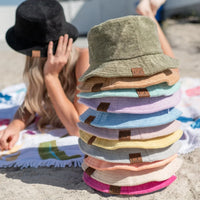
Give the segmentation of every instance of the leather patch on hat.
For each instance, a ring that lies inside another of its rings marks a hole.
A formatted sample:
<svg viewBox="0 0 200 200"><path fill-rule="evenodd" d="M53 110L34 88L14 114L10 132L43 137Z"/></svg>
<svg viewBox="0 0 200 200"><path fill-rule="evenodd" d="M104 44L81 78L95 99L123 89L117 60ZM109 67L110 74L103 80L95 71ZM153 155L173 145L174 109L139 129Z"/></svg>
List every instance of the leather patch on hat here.
<svg viewBox="0 0 200 200"><path fill-rule="evenodd" d="M129 154L129 157L130 163L141 163L142 161L141 153L132 153L134 154Z"/></svg>
<svg viewBox="0 0 200 200"><path fill-rule="evenodd" d="M171 75L172 73L173 72L169 69L166 70L162 72L167 76Z"/></svg>
<svg viewBox="0 0 200 200"><path fill-rule="evenodd" d="M85 154L84 157L85 158L87 158L89 156Z"/></svg>
<svg viewBox="0 0 200 200"><path fill-rule="evenodd" d="M103 83L97 83L92 87L91 91L93 92L97 92L101 91L101 87L103 86Z"/></svg>
<svg viewBox="0 0 200 200"><path fill-rule="evenodd" d="M107 112L108 109L110 105L110 103L102 102L98 105L97 110L98 111L102 111Z"/></svg>
<svg viewBox="0 0 200 200"><path fill-rule="evenodd" d="M92 144L96 138L96 136L92 136L88 141L87 144L92 145Z"/></svg>
<svg viewBox="0 0 200 200"><path fill-rule="evenodd" d="M112 194L120 194L121 187L117 186L110 185L109 189L109 193Z"/></svg>
<svg viewBox="0 0 200 200"><path fill-rule="evenodd" d="M131 136L131 131L129 130L120 130L119 133L119 141L129 141Z"/></svg>
<svg viewBox="0 0 200 200"><path fill-rule="evenodd" d="M32 57L41 57L41 52L38 50L32 50Z"/></svg>
<svg viewBox="0 0 200 200"><path fill-rule="evenodd" d="M133 77L144 77L145 75L143 69L144 68L131 68L132 73Z"/></svg>
<svg viewBox="0 0 200 200"><path fill-rule="evenodd" d="M95 169L91 167L88 167L85 171L85 173L89 175L90 176L94 173Z"/></svg>
<svg viewBox="0 0 200 200"><path fill-rule="evenodd" d="M139 88L141 89L136 89L136 91L139 97L150 97L149 91L145 88Z"/></svg>
<svg viewBox="0 0 200 200"><path fill-rule="evenodd" d="M91 125L89 124L94 120L96 116L90 116L86 119L85 119L84 123Z"/></svg>

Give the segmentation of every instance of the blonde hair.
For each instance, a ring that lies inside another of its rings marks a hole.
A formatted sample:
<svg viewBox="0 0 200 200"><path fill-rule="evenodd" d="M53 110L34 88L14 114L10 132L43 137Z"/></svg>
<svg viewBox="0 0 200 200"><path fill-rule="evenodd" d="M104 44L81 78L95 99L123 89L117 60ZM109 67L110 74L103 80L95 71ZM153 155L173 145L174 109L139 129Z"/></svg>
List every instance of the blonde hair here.
<svg viewBox="0 0 200 200"><path fill-rule="evenodd" d="M23 103L20 109L21 113L26 110L31 114L30 118L35 116L36 112L39 116L39 120L37 122L37 126L40 131L42 131L46 128L58 128L64 127L59 118L58 118L48 95L44 80L43 70L45 62L46 62L47 58L35 58L27 56L26 61L24 72L24 78L27 89L27 92ZM71 54L67 63L63 68L59 75L60 82L66 95L72 102L74 99L76 89L76 85L75 66L78 59L78 53L77 49L73 46ZM47 127L47 125L51 125L49 126Z"/></svg>

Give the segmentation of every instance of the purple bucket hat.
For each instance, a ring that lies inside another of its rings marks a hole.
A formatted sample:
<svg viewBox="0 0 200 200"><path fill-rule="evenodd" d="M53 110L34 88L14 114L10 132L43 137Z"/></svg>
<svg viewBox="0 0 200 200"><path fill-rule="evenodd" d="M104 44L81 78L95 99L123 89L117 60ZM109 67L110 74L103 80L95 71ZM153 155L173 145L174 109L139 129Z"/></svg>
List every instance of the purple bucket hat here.
<svg viewBox="0 0 200 200"><path fill-rule="evenodd" d="M174 121L170 123L158 126L152 127L141 128L125 129L111 129L101 128L95 127L85 123L81 122L78 123L78 127L82 130L100 138L102 138L112 140L119 140L119 138L123 139L140 140L145 140L154 138L168 135L174 132L180 128L181 126L181 122L177 120Z"/></svg>
<svg viewBox="0 0 200 200"><path fill-rule="evenodd" d="M95 98L91 99L81 98L80 97L79 102L84 104L89 107L95 110L100 111L114 113L120 113L141 114L146 114L153 113L170 108L174 107L180 102L181 98L181 90L176 91L173 95L167 96L156 97L148 98L138 98L118 97L113 97Z"/></svg>

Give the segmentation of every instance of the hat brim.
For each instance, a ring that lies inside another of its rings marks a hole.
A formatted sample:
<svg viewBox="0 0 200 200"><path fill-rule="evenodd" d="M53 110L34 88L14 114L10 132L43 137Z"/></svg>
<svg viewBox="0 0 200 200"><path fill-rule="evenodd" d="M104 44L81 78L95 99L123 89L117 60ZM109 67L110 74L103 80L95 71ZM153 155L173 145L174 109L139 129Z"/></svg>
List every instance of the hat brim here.
<svg viewBox="0 0 200 200"><path fill-rule="evenodd" d="M91 135L86 132L82 131L80 131L80 138L86 143L100 147L106 149L111 150L127 148L132 148L151 149L158 149L167 147L174 143L180 139L183 133L183 131L179 129L169 135L146 140L131 140L127 141L119 140L109 140L101 138ZM94 139L92 143L88 143L92 140L90 139Z"/></svg>
<svg viewBox="0 0 200 200"><path fill-rule="evenodd" d="M130 186L120 187L118 191L117 192L116 187L114 187L111 185L105 184L94 179L88 175L84 172L83 177L84 182L89 186L94 189L102 192L112 194L131 195L138 195L151 193L162 189L168 186L176 180L176 176L173 175L173 176L166 180L158 182L159 181L150 182L143 184L135 186Z"/></svg>
<svg viewBox="0 0 200 200"><path fill-rule="evenodd" d="M89 156L87 156L84 160L85 163L89 166L95 169L100 170L117 170L117 169L135 171L140 171L149 169L153 169L164 166L171 162L172 161L176 158L177 158L178 154L174 154L174 155L166 159L161 160L153 162L134 163L130 164L120 163L113 163L97 159L93 157Z"/></svg>
<svg viewBox="0 0 200 200"><path fill-rule="evenodd" d="M93 109L89 108L81 115L80 116L80 121L91 125L97 127L101 128L122 129L137 128L150 127L157 126L169 123L175 120L179 117L181 116L182 112L176 108L172 108L154 113L148 114L140 114L114 113L110 113L92 110Z"/></svg>
<svg viewBox="0 0 200 200"><path fill-rule="evenodd" d="M181 142L177 142L168 147L160 149L134 149L136 148L131 149L125 148L126 149L109 150L98 147L93 145L89 145L79 138L78 141L80 149L84 154L89 155L100 160L103 160L108 162L117 163L125 163L132 164L132 163L129 156L130 152L132 154L138 153L141 154L142 162L152 162L168 158L175 154L177 154L181 147Z"/></svg>
<svg viewBox="0 0 200 200"><path fill-rule="evenodd" d="M176 120L172 122L171 123L159 126L152 127L140 128L130 129L129 132L129 137L124 137L124 141L125 139L136 140L145 140L154 138L168 135L174 132L180 128L181 126L181 122L177 120ZM110 140L119 140L120 137L123 132L123 128L122 130L118 129L112 129L100 128L92 126L82 122L78 122L78 128L82 130L98 137Z"/></svg>
<svg viewBox="0 0 200 200"><path fill-rule="evenodd" d="M169 96L154 97L150 98L130 98L120 97L116 98L116 97L95 98L91 99L81 98L77 101L97 111L100 111L114 113L120 113L141 114L147 114L156 112L170 108L174 107L180 102L181 98L181 90L180 90Z"/></svg>
<svg viewBox="0 0 200 200"><path fill-rule="evenodd" d="M100 182L111 185L118 186L134 186L154 181L161 181L166 180L168 179L178 171L182 164L182 160L179 158L177 158L171 162L167 165L156 169L150 169L137 172L126 170L115 170L111 171L105 170L106 171L98 170L94 170L93 173L89 174L92 178ZM88 167L83 161L82 165L82 169L87 173L87 169Z"/></svg>
<svg viewBox="0 0 200 200"><path fill-rule="evenodd" d="M40 57L47 57L48 44L49 42L41 44L37 44L34 42L30 40L31 41L24 40L23 38L19 38L16 34L13 25L6 33L6 40L8 44L10 47L18 52L19 52L28 56L32 56L32 52L33 50L40 51ZM75 26L74 26L71 24L66 22L65 27L60 31L60 35L59 35L58 36L57 40L54 40L53 51L54 54L56 51L57 46L59 38L59 36L61 35L68 34L70 39L71 37L73 40L73 42L77 39L78 35L78 31Z"/></svg>
<svg viewBox="0 0 200 200"><path fill-rule="evenodd" d="M151 76L145 77L139 77L135 78L131 77L119 77L113 78L93 77L88 79L80 84L79 83L78 89L82 92L95 92L107 90L123 89L136 88L144 88L165 82L170 86L174 85L180 78L178 67L173 69L169 69ZM94 87L98 85L100 85L100 87Z"/></svg>
<svg viewBox="0 0 200 200"><path fill-rule="evenodd" d="M90 99L94 98L113 97L131 97L138 98L137 90L135 89L117 89L115 90L109 90L97 92L93 92L83 93L82 92L77 94L78 97ZM156 85L150 86L146 88L148 90L150 97L168 96L171 95L177 91L180 87L181 83L179 82L177 82L177 83L171 86L169 86L165 83L163 83Z"/></svg>
<svg viewBox="0 0 200 200"><path fill-rule="evenodd" d="M160 54L147 55L130 59L122 60L115 60L102 63L94 65L91 62L90 66L86 72L80 77L79 81L84 81L91 77L108 77L106 78L115 77L133 77L132 70L130 69L135 68L142 68L144 72L144 76L149 76L163 71L170 68L178 68L179 65L177 60L168 56L164 54L160 53Z"/></svg>

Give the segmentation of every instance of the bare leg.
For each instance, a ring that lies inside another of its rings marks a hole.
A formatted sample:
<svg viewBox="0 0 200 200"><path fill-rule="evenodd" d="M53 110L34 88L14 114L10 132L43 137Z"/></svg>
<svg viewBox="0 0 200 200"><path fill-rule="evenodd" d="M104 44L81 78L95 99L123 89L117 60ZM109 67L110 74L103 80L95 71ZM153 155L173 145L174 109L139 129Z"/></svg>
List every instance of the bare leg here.
<svg viewBox="0 0 200 200"><path fill-rule="evenodd" d="M151 5L150 4L150 0L140 0L140 2L137 7L136 10L137 13L144 16L148 16L152 14Z"/></svg>
<svg viewBox="0 0 200 200"><path fill-rule="evenodd" d="M174 58L174 54L170 45L166 37L161 28L159 24L155 18L154 16L153 19L155 22L156 23L158 32L159 38L161 45L162 48L164 53L165 54L173 58Z"/></svg>
<svg viewBox="0 0 200 200"><path fill-rule="evenodd" d="M157 12L160 7L164 4L166 0L150 0L150 3L151 9L154 15L156 15Z"/></svg>
<svg viewBox="0 0 200 200"><path fill-rule="evenodd" d="M157 26L158 34L162 49L163 49L164 54L165 54L173 58L174 58L174 55L170 45L168 41L159 24L156 19L152 10L151 11L150 0L141 0L136 10L138 14L140 14L144 16L150 17L156 24Z"/></svg>

